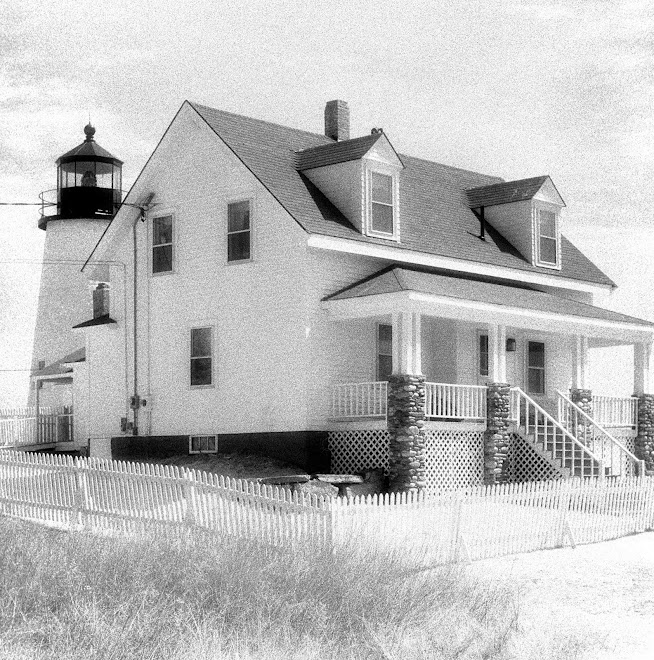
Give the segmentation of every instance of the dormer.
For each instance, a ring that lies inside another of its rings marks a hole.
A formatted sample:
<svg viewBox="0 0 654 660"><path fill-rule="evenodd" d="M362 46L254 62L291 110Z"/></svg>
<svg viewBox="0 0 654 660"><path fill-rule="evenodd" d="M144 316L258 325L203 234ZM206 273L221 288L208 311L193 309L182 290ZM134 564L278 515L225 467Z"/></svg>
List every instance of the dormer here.
<svg viewBox="0 0 654 660"><path fill-rule="evenodd" d="M533 266L561 270L561 212L565 204L549 176L542 176L533 178L490 185L466 190L469 206L478 217L482 226L482 234L486 222L500 232Z"/></svg>
<svg viewBox="0 0 654 660"><path fill-rule="evenodd" d="M382 129L374 129L370 135L352 139L343 139L296 153L296 168L316 186L363 235L395 241L400 241L400 202L399 175L404 165ZM329 112L331 105L335 112L343 110L343 101L328 103L325 115L326 134L331 126L341 126L340 136L349 136L349 123L345 128L342 116L335 122Z"/></svg>

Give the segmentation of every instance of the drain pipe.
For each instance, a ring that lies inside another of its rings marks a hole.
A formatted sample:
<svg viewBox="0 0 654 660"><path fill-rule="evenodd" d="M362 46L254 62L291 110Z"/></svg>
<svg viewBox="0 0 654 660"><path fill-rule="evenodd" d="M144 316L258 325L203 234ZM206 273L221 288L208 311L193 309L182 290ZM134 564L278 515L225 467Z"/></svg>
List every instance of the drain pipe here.
<svg viewBox="0 0 654 660"><path fill-rule="evenodd" d="M133 417L133 423L132 434L137 437L139 433L138 425L139 417L140 398L138 392L138 343L137 320L137 296L138 292L137 279L137 270L138 266L137 253L137 233L136 229L139 216L132 225L133 243L133 395L132 399ZM141 208L140 219L144 221L145 210Z"/></svg>
<svg viewBox="0 0 654 660"><path fill-rule="evenodd" d="M133 394L132 398L133 418L133 426L132 433L135 437L139 435L139 411L141 403L139 392L138 369L138 281L137 277L138 273L138 252L137 229L138 221L145 222L146 218L146 213L154 197L154 193L150 193L144 202L139 207L140 213L134 221L132 228L133 250Z"/></svg>

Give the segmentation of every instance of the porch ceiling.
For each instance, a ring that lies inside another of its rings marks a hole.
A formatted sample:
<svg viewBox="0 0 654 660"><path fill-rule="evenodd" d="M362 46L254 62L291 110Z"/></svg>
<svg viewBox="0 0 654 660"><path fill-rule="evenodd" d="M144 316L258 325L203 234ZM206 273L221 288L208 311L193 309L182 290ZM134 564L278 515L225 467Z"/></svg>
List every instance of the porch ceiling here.
<svg viewBox="0 0 654 660"><path fill-rule="evenodd" d="M513 286L397 267L392 267L357 283L323 300L323 308L339 318L357 318L403 311L412 311L440 317L487 324L494 323L516 327L599 338L617 343L648 342L654 338L654 323L530 288Z"/></svg>

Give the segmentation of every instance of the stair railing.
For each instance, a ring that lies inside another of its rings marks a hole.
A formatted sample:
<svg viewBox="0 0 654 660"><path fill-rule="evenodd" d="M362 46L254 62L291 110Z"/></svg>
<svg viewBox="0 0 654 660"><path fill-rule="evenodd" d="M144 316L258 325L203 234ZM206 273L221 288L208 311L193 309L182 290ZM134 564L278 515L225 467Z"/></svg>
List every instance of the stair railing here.
<svg viewBox="0 0 654 660"><path fill-rule="evenodd" d="M526 436L533 435L535 443L542 438L543 449L551 455L553 459L558 460L563 468L567 467L566 462L570 461L570 476L593 477L605 478L605 463L573 435L561 424L530 397L520 387L512 387L510 397L510 419L516 422L517 426L523 428ZM575 465L578 461L579 474L575 474Z"/></svg>
<svg viewBox="0 0 654 660"><path fill-rule="evenodd" d="M563 393L557 390L557 406L559 422L573 435L581 442L599 456L609 469L609 474L613 476L633 476L645 474L645 462L640 460L619 441Z"/></svg>

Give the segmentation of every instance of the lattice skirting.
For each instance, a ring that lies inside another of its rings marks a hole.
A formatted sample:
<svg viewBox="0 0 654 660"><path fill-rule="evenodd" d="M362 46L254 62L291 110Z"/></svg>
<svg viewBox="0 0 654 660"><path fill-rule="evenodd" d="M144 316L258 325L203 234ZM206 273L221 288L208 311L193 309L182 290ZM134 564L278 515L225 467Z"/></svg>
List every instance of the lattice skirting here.
<svg viewBox="0 0 654 660"><path fill-rule="evenodd" d="M562 474L536 451L529 442L518 433L511 433L508 455L503 470L503 478L509 482L521 482L547 480L561 478Z"/></svg>
<svg viewBox="0 0 654 660"><path fill-rule="evenodd" d="M481 484L483 479L483 431L465 430L440 430L428 429L425 435L425 452L427 485L429 489L454 488ZM337 473L358 473L368 469L377 468L389 469L389 435L387 430L349 430L329 432L328 438L332 459L332 470Z"/></svg>

